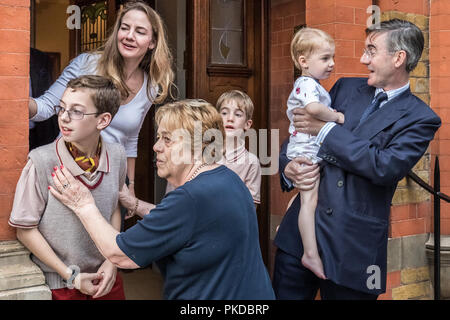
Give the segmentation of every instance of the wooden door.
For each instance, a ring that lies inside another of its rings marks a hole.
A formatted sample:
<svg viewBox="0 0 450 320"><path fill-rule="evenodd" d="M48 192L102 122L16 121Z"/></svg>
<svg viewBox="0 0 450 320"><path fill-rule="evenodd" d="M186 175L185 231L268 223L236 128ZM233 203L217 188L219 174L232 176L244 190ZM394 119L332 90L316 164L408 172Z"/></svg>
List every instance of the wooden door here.
<svg viewBox="0 0 450 320"><path fill-rule="evenodd" d="M246 92L251 98L255 106L253 117L253 129L259 129L268 128L268 52L268 0L187 0L187 48L185 60L187 97L204 99L214 105L221 94L229 89L237 89ZM269 249L268 176L263 176L261 190L261 204L257 209L258 217L261 249L264 260L267 266Z"/></svg>

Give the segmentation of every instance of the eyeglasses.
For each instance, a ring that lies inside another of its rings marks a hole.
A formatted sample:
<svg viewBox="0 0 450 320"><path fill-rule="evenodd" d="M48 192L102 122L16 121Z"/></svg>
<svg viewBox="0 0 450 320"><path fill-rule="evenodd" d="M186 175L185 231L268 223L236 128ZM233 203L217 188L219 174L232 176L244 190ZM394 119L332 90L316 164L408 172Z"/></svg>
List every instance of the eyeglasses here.
<svg viewBox="0 0 450 320"><path fill-rule="evenodd" d="M374 48L369 48L371 49L364 48L363 51L363 57L364 55L366 56L370 59L374 58L374 56L379 52ZM396 53L398 51L389 52L391 51L386 51L387 54L391 55Z"/></svg>
<svg viewBox="0 0 450 320"><path fill-rule="evenodd" d="M377 53L378 52L374 49L368 50L370 49L364 48L363 51L363 56L365 55L370 59L372 59Z"/></svg>
<svg viewBox="0 0 450 320"><path fill-rule="evenodd" d="M92 113L84 113L78 110L68 110L58 105L54 107L55 112L58 116L62 116L66 111L70 120L79 120L83 119L85 115L98 115L98 112Z"/></svg>

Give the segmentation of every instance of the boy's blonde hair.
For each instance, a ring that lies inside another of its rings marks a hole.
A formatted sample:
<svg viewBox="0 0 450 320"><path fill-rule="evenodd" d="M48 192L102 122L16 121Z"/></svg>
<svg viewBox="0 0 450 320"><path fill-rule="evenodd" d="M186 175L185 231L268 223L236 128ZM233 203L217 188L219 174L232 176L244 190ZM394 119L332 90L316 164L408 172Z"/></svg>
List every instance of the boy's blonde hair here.
<svg viewBox="0 0 450 320"><path fill-rule="evenodd" d="M298 62L298 58L302 55L306 57L313 53L321 47L324 42L328 43L330 45L334 46L334 41L332 37L327 33L319 29L313 28L309 28L305 27L296 32L291 42L291 56L294 63L297 68L301 71L301 67Z"/></svg>
<svg viewBox="0 0 450 320"><path fill-rule="evenodd" d="M251 120L253 115L254 107L253 103L250 97L245 93L239 90L231 90L222 94L218 99L216 104L216 108L220 113L220 109L222 105L225 101L232 100L236 101L238 108L246 114L246 120Z"/></svg>

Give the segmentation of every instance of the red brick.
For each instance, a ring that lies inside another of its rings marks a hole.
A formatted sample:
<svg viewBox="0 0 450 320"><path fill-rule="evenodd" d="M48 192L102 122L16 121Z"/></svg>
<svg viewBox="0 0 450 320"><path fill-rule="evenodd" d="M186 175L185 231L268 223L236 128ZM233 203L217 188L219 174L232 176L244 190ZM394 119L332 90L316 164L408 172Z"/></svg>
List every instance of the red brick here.
<svg viewBox="0 0 450 320"><path fill-rule="evenodd" d="M450 30L450 22L449 15L435 15L430 19L429 26L429 30L435 32L433 31L437 31Z"/></svg>
<svg viewBox="0 0 450 320"><path fill-rule="evenodd" d="M18 123L13 125L5 126L0 126L0 148L4 147L15 146L21 146L28 145L28 129L28 121L24 123Z"/></svg>
<svg viewBox="0 0 450 320"><path fill-rule="evenodd" d="M365 42L364 40L362 41L354 41L355 43L355 50L354 57L356 57L360 59L363 53L365 46Z"/></svg>
<svg viewBox="0 0 450 320"><path fill-rule="evenodd" d="M291 29L293 30L295 26L295 16L293 15L289 15L291 16L283 17L282 21L283 21L282 27L283 25L283 29Z"/></svg>
<svg viewBox="0 0 450 320"><path fill-rule="evenodd" d="M446 201L441 201L440 206L441 204L441 214L440 212L441 219L450 219L450 203L444 202ZM446 194L449 195L450 197L450 194Z"/></svg>
<svg viewBox="0 0 450 320"><path fill-rule="evenodd" d="M450 31L441 31L431 32L430 30L430 42L432 47L437 46L450 46Z"/></svg>
<svg viewBox="0 0 450 320"><path fill-rule="evenodd" d="M387 289L385 293L380 295L379 295L377 300L392 300L392 291L391 289Z"/></svg>
<svg viewBox="0 0 450 320"><path fill-rule="evenodd" d="M4 52L15 53L29 53L30 33L29 31L17 30L0 30L0 43L2 44L0 48L0 53Z"/></svg>
<svg viewBox="0 0 450 320"><path fill-rule="evenodd" d="M353 24L355 20L355 11L353 7L347 7L337 6L335 10L335 12L336 16L335 21L341 23L348 23Z"/></svg>
<svg viewBox="0 0 450 320"><path fill-rule="evenodd" d="M278 40L279 44L289 44L289 46L294 34L294 30L293 29L291 30L285 30L281 31L278 35Z"/></svg>
<svg viewBox="0 0 450 320"><path fill-rule="evenodd" d="M355 41L351 40L336 40L335 43L336 50L335 55L339 57L354 57L355 47Z"/></svg>
<svg viewBox="0 0 450 320"><path fill-rule="evenodd" d="M29 72L29 54L8 54L4 53L0 55L0 76L28 76Z"/></svg>
<svg viewBox="0 0 450 320"><path fill-rule="evenodd" d="M333 8L335 7L337 0L322 0L320 1L306 1L306 10L322 9ZM302 2L300 1L299 1L297 2Z"/></svg>
<svg viewBox="0 0 450 320"><path fill-rule="evenodd" d="M431 202L432 201L426 201L417 204L417 217L420 218L426 218L430 217L432 213Z"/></svg>
<svg viewBox="0 0 450 320"><path fill-rule="evenodd" d="M20 7L14 7L0 6L0 29L9 29L26 30L30 30L30 16L28 8Z"/></svg>
<svg viewBox="0 0 450 320"><path fill-rule="evenodd" d="M359 58L340 57L336 56L335 61L335 69L336 73L363 73L367 72L368 74L368 70L366 66L360 63Z"/></svg>
<svg viewBox="0 0 450 320"><path fill-rule="evenodd" d="M440 170L443 171L449 171L450 169L450 156L444 155L439 157L439 162Z"/></svg>
<svg viewBox="0 0 450 320"><path fill-rule="evenodd" d="M395 272L391 272L387 273L387 278L386 289L390 289L398 287L401 285L401 271L393 271Z"/></svg>
<svg viewBox="0 0 450 320"><path fill-rule="evenodd" d="M403 12L418 14L424 15L428 15L428 7L424 5L425 0L407 0L409 1L402 0L398 1L384 0L379 1L379 5L382 11L388 11L393 10Z"/></svg>
<svg viewBox="0 0 450 320"><path fill-rule="evenodd" d="M283 56L282 53L282 46L280 45L272 45L271 50L271 58L278 58Z"/></svg>
<svg viewBox="0 0 450 320"><path fill-rule="evenodd" d="M7 6L22 7L29 8L30 6L30 1L28 0L0 0L0 5Z"/></svg>
<svg viewBox="0 0 450 320"><path fill-rule="evenodd" d="M13 169L2 169L4 168L0 169L0 177L2 177L0 180L0 190L1 190L0 194L13 194L15 191L16 185L21 173L22 169L23 168Z"/></svg>
<svg viewBox="0 0 450 320"><path fill-rule="evenodd" d="M442 61L435 61L431 62L432 67L430 68L430 72L432 73L434 77L441 77L439 76L448 77L449 74L450 76L450 63L440 60Z"/></svg>
<svg viewBox="0 0 450 320"><path fill-rule="evenodd" d="M334 72L333 72L328 79L323 80L321 81L321 85L328 91L330 90L336 81L336 78Z"/></svg>
<svg viewBox="0 0 450 320"><path fill-rule="evenodd" d="M408 204L404 205L399 205L391 206L390 220L392 221L396 221L412 219L416 218L416 206L413 204Z"/></svg>
<svg viewBox="0 0 450 320"><path fill-rule="evenodd" d="M436 78L432 77L431 79L430 77L430 82L431 94L437 94L446 93L450 92L450 77L440 78Z"/></svg>
<svg viewBox="0 0 450 320"><path fill-rule="evenodd" d="M439 43L436 43L436 46L432 46L430 49L429 56L429 61L432 62L443 62L447 61L450 57L450 46L439 46ZM431 63L430 68L434 69L434 67L433 63L432 65ZM436 42L438 42L438 38L436 36Z"/></svg>
<svg viewBox="0 0 450 320"><path fill-rule="evenodd" d="M7 212L7 215L0 215L0 241L15 240L16 238L16 229L10 226L9 225L8 223L10 212Z"/></svg>
<svg viewBox="0 0 450 320"><path fill-rule="evenodd" d="M440 155L450 155L450 140L442 140L442 137L440 141L439 139L439 145Z"/></svg>
<svg viewBox="0 0 450 320"><path fill-rule="evenodd" d="M11 124L19 123L20 122L24 124L28 119L28 99L20 101L20 100L1 101L0 106L0 125ZM28 128L28 122L25 128Z"/></svg>
<svg viewBox="0 0 450 320"><path fill-rule="evenodd" d="M430 9L430 15L449 14L450 14L450 2L447 0L433 0Z"/></svg>
<svg viewBox="0 0 450 320"><path fill-rule="evenodd" d="M294 68L294 64L292 60L292 58L284 57L279 59L278 60L278 70L282 71L283 70L289 70L289 71Z"/></svg>
<svg viewBox="0 0 450 320"><path fill-rule="evenodd" d="M438 96L438 99L435 99L434 103L434 107L433 109L439 116L440 117L443 124L449 124L450 122L450 93L447 94L443 93Z"/></svg>
<svg viewBox="0 0 450 320"><path fill-rule="evenodd" d="M16 169L22 170L25 165L27 160L28 148L28 140L27 145L20 147L10 147L6 148L0 147L0 165L5 169Z"/></svg>
<svg viewBox="0 0 450 320"><path fill-rule="evenodd" d="M391 223L391 227L392 233L391 237L394 238L405 236L412 235L422 234L425 233L425 219L423 218L419 218L417 219L405 220L394 222Z"/></svg>
<svg viewBox="0 0 450 320"><path fill-rule="evenodd" d="M282 55L283 57L287 57L291 58L291 54L290 43L288 43L280 45L282 46Z"/></svg>
<svg viewBox="0 0 450 320"><path fill-rule="evenodd" d="M361 40L360 41L365 39L365 27L360 25L342 24L336 24L336 34L335 39L357 40Z"/></svg>
<svg viewBox="0 0 450 320"><path fill-rule="evenodd" d="M441 218L440 223L440 230L442 235L450 235L450 219L445 218ZM432 227L432 232L434 232L434 223Z"/></svg>
<svg viewBox="0 0 450 320"><path fill-rule="evenodd" d="M439 139L441 140L446 139L450 139L450 126L448 125L442 125L440 129L439 130Z"/></svg>
<svg viewBox="0 0 450 320"><path fill-rule="evenodd" d="M277 32L282 30L283 19L278 17L271 20L271 32Z"/></svg>
<svg viewBox="0 0 450 320"><path fill-rule="evenodd" d="M443 123L450 123L450 93L442 93L435 95L431 95L431 103L433 110L435 110L441 118L441 119ZM430 90L432 94L435 89L431 87Z"/></svg>
<svg viewBox="0 0 450 320"><path fill-rule="evenodd" d="M9 100L22 99L29 96L29 81L27 77L20 78L16 77L11 77L0 77L0 100Z"/></svg>
<svg viewBox="0 0 450 320"><path fill-rule="evenodd" d="M369 6L372 5L372 1L370 0L337 0L336 3L340 5L338 6L351 7L363 9L365 9ZM320 2L322 1L318 1L316 2Z"/></svg>
<svg viewBox="0 0 450 320"><path fill-rule="evenodd" d="M354 16L355 14L355 19L354 24L358 25L362 25L366 28L367 20L370 16L369 12L368 14L366 10L367 9L355 8L354 9L355 11Z"/></svg>
<svg viewBox="0 0 450 320"><path fill-rule="evenodd" d="M295 17L295 24L296 26L305 24L306 22L305 12L304 12L300 14L296 14Z"/></svg>
<svg viewBox="0 0 450 320"><path fill-rule="evenodd" d="M334 9L334 7L326 7L328 8L323 8L308 10L306 12L306 21L308 25L312 24L317 25L332 23L336 22L336 15Z"/></svg>

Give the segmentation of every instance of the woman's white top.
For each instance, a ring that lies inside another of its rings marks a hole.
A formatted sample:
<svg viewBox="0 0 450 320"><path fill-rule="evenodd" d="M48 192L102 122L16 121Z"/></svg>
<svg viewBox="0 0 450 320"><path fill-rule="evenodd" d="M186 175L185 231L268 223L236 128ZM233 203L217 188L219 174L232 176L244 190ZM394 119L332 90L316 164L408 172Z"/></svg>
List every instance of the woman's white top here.
<svg viewBox="0 0 450 320"><path fill-rule="evenodd" d="M130 102L121 106L108 127L101 131L101 135L105 141L119 143L123 145L125 149L127 157L137 157L138 136L146 115L153 103L147 95L147 89L148 75L144 72L144 81L140 90ZM95 54L83 53L73 59L69 65L65 68L60 76L50 88L41 96L35 99L37 106L37 114L29 120L36 121L43 121L54 115L54 106L58 105L69 81L80 76L97 73L96 69L98 60L101 55ZM156 88L152 88L151 93L151 97L156 97Z"/></svg>
<svg viewBox="0 0 450 320"><path fill-rule="evenodd" d="M296 108L303 108L314 101L325 105L330 108L331 100L329 93L314 79L310 77L301 76L295 81L293 89L287 101L287 115L290 121L289 131L290 137L287 149L287 156L290 160L300 156L309 158L314 163L320 162L321 160L317 155L319 146L316 142L316 136L312 136L308 134L297 132L295 129L293 119L293 110Z"/></svg>

